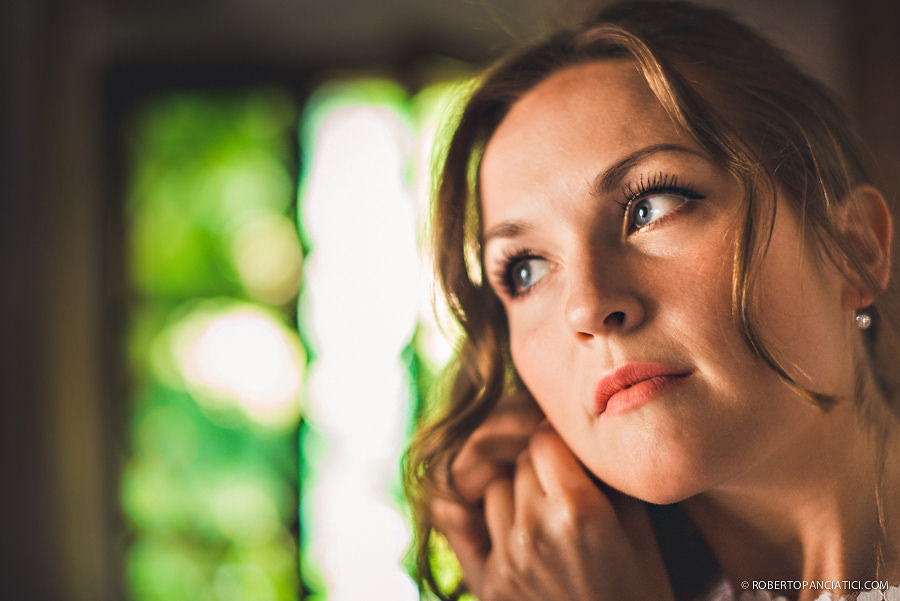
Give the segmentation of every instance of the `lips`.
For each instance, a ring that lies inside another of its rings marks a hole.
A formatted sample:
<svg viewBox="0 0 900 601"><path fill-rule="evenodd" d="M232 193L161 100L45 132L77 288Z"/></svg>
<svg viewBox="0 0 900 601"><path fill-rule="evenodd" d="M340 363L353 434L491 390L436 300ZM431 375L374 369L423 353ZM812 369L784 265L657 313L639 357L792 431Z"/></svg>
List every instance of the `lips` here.
<svg viewBox="0 0 900 601"><path fill-rule="evenodd" d="M670 365L651 363L635 363L623 366L609 373L600 380L595 388L594 401L595 414L623 412L652 399L664 390L681 383L692 371Z"/></svg>

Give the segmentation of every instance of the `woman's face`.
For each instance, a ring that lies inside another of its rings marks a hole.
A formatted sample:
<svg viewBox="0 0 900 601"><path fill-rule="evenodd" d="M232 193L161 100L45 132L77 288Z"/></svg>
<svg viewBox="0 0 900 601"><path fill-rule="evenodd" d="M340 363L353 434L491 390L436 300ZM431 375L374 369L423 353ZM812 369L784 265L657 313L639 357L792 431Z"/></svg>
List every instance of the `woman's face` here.
<svg viewBox="0 0 900 601"><path fill-rule="evenodd" d="M701 148L671 122L629 61L607 61L568 67L553 74L516 102L487 145L480 172L486 273L507 311L513 360L521 377L555 428L588 468L607 483L627 493L652 502L671 502L771 469L825 414L795 394L749 349L731 313L731 289L735 232L741 221L742 188L732 176L709 160ZM802 245L799 223L791 210L779 200L772 237L759 280L759 302L751 312L766 344L800 382L822 393L849 395L852 390L851 312L842 301L846 285L839 272Z"/></svg>

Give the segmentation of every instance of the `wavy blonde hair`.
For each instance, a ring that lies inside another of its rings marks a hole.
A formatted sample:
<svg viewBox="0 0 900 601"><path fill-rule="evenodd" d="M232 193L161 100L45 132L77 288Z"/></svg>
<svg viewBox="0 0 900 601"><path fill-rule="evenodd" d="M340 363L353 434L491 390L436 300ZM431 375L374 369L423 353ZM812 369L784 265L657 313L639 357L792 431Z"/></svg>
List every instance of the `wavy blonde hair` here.
<svg viewBox="0 0 900 601"><path fill-rule="evenodd" d="M738 230L733 259L732 311L748 346L797 394L827 411L837 399L801 385L761 340L753 319L755 283L774 223L776 192L795 207L805 234L824 258L857 277L879 298L869 310L876 325L865 333L867 354L858 367L858 401L886 402L894 416L900 414L897 382L889 359L898 357L897 294L891 289L878 296L881 287L867 266L864 249L846 233L846 219L856 211L851 190L871 181L858 142L841 110L825 86L802 72L762 36L719 10L682 3L639 2L616 4L578 25L507 56L489 69L466 103L448 147L437 186L433 217L435 260L439 284L465 335L450 370L448 394L438 413L420 427L406 456L405 469L407 495L415 518L417 563L420 581L445 601L459 596L438 587L429 560L430 543L435 532L428 510L429 500L451 483L450 464L470 434L484 421L503 394L520 386L510 359L506 318L500 302L484 279L480 239L478 167L486 144L513 104L549 74L570 65L599 60L630 60L670 118L743 185L743 220ZM880 414L878 408L862 407L862 414ZM887 425L877 432L887 437Z"/></svg>

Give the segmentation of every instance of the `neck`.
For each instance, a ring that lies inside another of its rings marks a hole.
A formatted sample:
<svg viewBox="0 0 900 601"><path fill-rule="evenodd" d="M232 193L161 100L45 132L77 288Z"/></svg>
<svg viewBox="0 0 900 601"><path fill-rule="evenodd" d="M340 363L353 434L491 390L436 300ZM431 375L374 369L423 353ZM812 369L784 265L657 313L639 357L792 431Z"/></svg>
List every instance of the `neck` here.
<svg viewBox="0 0 900 601"><path fill-rule="evenodd" d="M822 415L821 421L806 431L799 432L791 444L737 478L682 504L712 550L724 574L739 592L742 581L803 581L888 580L895 584L900 578L900 559L896 541L900 540L900 520L889 511L879 511L878 493L882 508L895 507L900 501L900 462L893 437L887 444L878 441L861 422L850 403L842 403ZM818 598L822 590L806 590L794 595L801 600ZM885 553L885 565L879 570L878 550Z"/></svg>

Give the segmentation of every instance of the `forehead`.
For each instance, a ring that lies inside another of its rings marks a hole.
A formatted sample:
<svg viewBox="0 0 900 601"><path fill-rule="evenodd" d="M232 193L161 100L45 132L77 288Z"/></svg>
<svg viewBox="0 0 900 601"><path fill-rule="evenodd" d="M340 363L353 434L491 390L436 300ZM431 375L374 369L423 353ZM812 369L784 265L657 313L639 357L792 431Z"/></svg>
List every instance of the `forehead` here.
<svg viewBox="0 0 900 601"><path fill-rule="evenodd" d="M505 137L537 120L545 121L555 114L569 120L578 120L583 117L594 117L603 112L611 123L629 118L632 114L646 112L662 112L661 108L634 64L628 59L615 60L604 60L568 66L553 72L515 102L493 136L492 140Z"/></svg>
<svg viewBox="0 0 900 601"><path fill-rule="evenodd" d="M489 221L492 206L500 196L509 197L511 191L526 186L533 190L551 182L558 186L579 186L622 157L637 149L653 144L679 143L689 145L652 93L632 62L625 60L607 60L566 67L552 74L528 92L514 104L487 144L480 170L481 188L485 222Z"/></svg>

